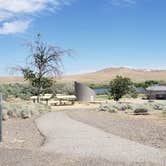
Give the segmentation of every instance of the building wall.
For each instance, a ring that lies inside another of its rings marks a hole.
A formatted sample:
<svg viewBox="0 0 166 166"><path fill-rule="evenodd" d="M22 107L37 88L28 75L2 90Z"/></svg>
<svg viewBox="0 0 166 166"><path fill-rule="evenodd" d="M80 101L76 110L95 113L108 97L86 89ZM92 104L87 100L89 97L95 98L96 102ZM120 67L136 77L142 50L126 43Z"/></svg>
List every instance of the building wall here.
<svg viewBox="0 0 166 166"><path fill-rule="evenodd" d="M154 92L150 91L152 92L148 91L147 94L148 99L161 99L166 100L166 91L152 91Z"/></svg>
<svg viewBox="0 0 166 166"><path fill-rule="evenodd" d="M77 100L77 101L86 102L94 102L96 99L96 95L95 91L88 87L83 84L79 83L80 82L75 82L75 93Z"/></svg>

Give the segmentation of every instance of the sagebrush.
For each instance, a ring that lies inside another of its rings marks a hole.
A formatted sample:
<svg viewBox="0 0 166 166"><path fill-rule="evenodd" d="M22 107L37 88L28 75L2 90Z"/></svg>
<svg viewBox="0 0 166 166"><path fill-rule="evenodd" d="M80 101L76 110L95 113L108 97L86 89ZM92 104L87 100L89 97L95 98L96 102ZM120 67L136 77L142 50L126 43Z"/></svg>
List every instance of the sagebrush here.
<svg viewBox="0 0 166 166"><path fill-rule="evenodd" d="M26 100L30 99L31 96L36 95L37 95L37 90L29 84L27 83L23 84L19 83L14 83L16 84L1 84L0 87L0 93L4 94L3 95L3 99L5 100L11 97L18 98ZM55 96L57 94L74 94L74 84L70 83L56 83L56 82L49 88L45 89L44 93L50 93L54 95Z"/></svg>
<svg viewBox="0 0 166 166"><path fill-rule="evenodd" d="M21 103L15 103L3 102L3 119L6 120L10 118L29 118L33 116L33 115L35 116L45 112L51 111L51 108L48 106L42 104L34 103L28 103L30 102L25 103L19 102Z"/></svg>

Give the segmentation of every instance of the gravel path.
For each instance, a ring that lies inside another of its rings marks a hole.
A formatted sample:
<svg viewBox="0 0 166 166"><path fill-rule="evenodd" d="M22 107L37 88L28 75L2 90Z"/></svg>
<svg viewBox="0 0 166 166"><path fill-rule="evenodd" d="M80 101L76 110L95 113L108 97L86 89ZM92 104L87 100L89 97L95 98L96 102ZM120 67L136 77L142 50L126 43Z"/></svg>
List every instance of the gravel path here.
<svg viewBox="0 0 166 166"><path fill-rule="evenodd" d="M166 165L166 153L158 149L157 149L124 139L88 125L74 120L68 117L65 112L54 112L46 114L37 120L37 125L40 130L46 137L46 141L44 145L41 149L47 152L67 154L67 155L72 154L77 154L84 157L101 158L111 161L124 163L141 162L153 163L164 166Z"/></svg>
<svg viewBox="0 0 166 166"><path fill-rule="evenodd" d="M116 163L112 162L102 159L91 158L89 157L83 158L82 156L74 155L58 154L54 154L43 152L40 149L43 143L44 139L40 134L34 121L36 119L33 118L29 119L11 119L7 121L3 121L3 141L0 145L0 166L103 166L115 166L113 165L120 166L127 166L123 163Z"/></svg>

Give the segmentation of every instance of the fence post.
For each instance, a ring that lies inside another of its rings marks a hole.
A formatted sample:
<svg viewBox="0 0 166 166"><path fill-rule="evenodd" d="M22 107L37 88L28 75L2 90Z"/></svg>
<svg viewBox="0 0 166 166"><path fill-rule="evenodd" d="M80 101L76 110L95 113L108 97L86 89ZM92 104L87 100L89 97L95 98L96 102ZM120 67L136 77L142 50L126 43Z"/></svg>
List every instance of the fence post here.
<svg viewBox="0 0 166 166"><path fill-rule="evenodd" d="M2 142L2 94L0 94L0 142Z"/></svg>

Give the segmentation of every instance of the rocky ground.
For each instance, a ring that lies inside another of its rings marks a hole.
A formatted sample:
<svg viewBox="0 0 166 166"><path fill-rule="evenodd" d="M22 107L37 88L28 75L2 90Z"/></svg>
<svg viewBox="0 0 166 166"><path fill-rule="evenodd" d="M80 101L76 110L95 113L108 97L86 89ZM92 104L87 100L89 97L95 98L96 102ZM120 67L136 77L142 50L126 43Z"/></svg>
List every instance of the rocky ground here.
<svg viewBox="0 0 166 166"><path fill-rule="evenodd" d="M35 118L30 118L32 119L11 119L7 121L3 121L3 141L0 145L0 166L54 166L82 166L87 165L91 166L102 165L110 166L108 165L113 165L116 163L111 163L108 161L100 159L88 158L84 158L80 156L76 155L51 154L50 153L42 152L40 148L44 142L44 138L40 133L37 128L35 122ZM123 166L123 163L119 163L119 166Z"/></svg>
<svg viewBox="0 0 166 166"><path fill-rule="evenodd" d="M122 162L109 161L101 158L85 157L79 155L65 154L56 153L52 154L47 152L42 152L41 148L45 140L38 130L34 121L36 119L32 118L27 120L19 119L12 119L3 122L3 143L0 143L0 166L46 166L44 165L51 166L156 166L156 164L148 163L131 163L129 164ZM111 121L111 117L106 118L107 115L100 115L96 112L91 111L88 113L83 111L79 112L72 111L67 113L71 118L81 121L101 129L105 131L110 132L113 134L120 135L125 138L134 139L135 137L131 133L130 137L125 135L131 131L127 131L127 126L135 129L135 135L137 132L139 127L132 127L133 123L125 121L121 122L115 119ZM161 127L162 132L160 132L159 137L155 138L158 141L151 141L158 144L153 147L159 147L163 149L165 148L164 144L165 144L164 132L165 128L163 124L162 128L159 124L158 128L151 127L155 129L147 130L152 133L148 133L153 137L153 131L158 132L159 128ZM147 125L139 121L135 123L142 127L146 128ZM137 139L138 142L143 140ZM115 127L109 127L113 125ZM147 143L151 145L153 143ZM125 123L127 123L125 128Z"/></svg>
<svg viewBox="0 0 166 166"><path fill-rule="evenodd" d="M33 118L29 119L11 119L7 121L3 121L3 141L0 145L0 166L55 166L116 166L126 166L126 164L124 163L118 162L118 163L108 161L103 159L99 159L87 157L85 158L81 156L77 155L52 154L51 153L41 152L40 148L44 142L44 137L40 135L40 133L38 130L34 121L36 119ZM135 163L136 166L140 166L140 164L139 163ZM146 166L150 166L145 164L144 164ZM130 166L132 165L127 165Z"/></svg>
<svg viewBox="0 0 166 166"><path fill-rule="evenodd" d="M154 119L152 115L143 116L125 115L124 113L119 115L120 114L113 114L106 112L92 111L88 110L90 111L77 111L67 112L68 116L74 119L85 123L90 125L101 129L112 134L119 136L123 138L126 138L130 140L135 141L142 144L147 145L165 150L166 150L166 119L164 120L158 119Z"/></svg>
<svg viewBox="0 0 166 166"><path fill-rule="evenodd" d="M39 131L38 130L34 121L35 118L27 119L14 119L14 118L7 121L3 121L3 127L2 125L3 131L3 142L4 143L0 144L0 148L7 148L12 149L10 148L23 149L36 149L40 147L44 141L44 138L41 136Z"/></svg>

